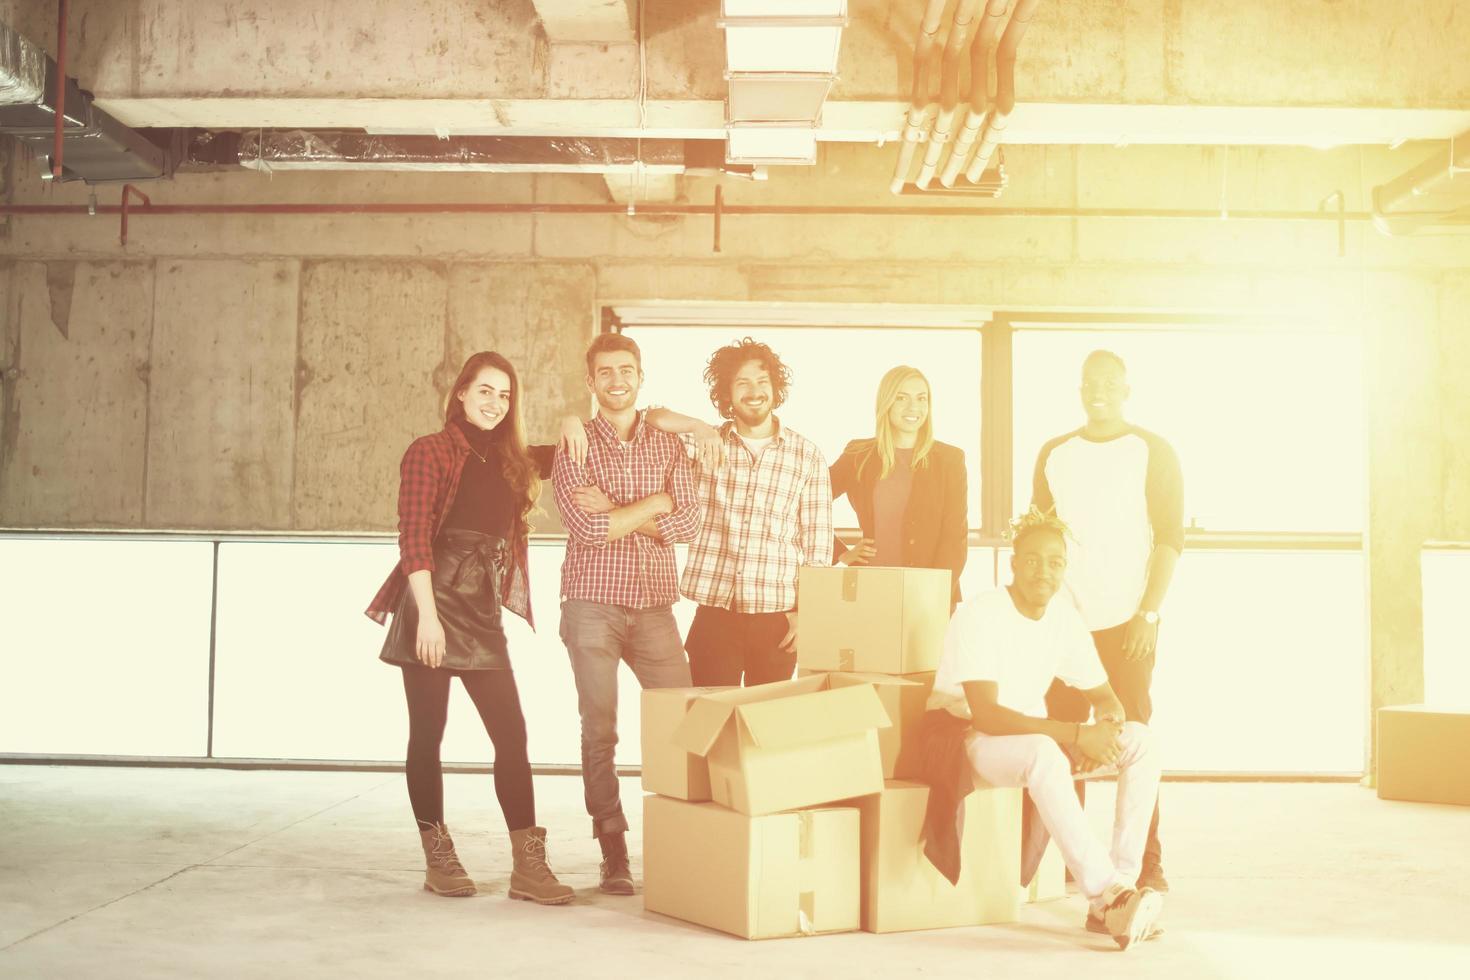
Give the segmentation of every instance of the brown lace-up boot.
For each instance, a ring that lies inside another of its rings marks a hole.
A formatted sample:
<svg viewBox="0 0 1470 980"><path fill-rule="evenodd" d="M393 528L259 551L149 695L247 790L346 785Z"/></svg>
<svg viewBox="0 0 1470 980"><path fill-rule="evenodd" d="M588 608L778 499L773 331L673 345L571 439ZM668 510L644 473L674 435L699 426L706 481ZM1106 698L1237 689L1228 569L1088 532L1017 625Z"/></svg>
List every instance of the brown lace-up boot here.
<svg viewBox="0 0 1470 980"><path fill-rule="evenodd" d="M633 895L635 891L630 868L624 833L616 832L602 835L598 838L604 857L600 867L600 889L605 893L617 895Z"/></svg>
<svg viewBox="0 0 1470 980"><path fill-rule="evenodd" d="M574 898L573 888L559 882L547 863L545 842L546 830L541 827L530 827L510 832L514 863L508 894L509 898L531 901L546 905L558 905L570 903Z"/></svg>
<svg viewBox="0 0 1470 980"><path fill-rule="evenodd" d="M421 821L420 836L426 859L426 869L424 889L446 897L466 897L476 894L475 884L458 859L453 842L446 825L439 823L429 825L425 830Z"/></svg>

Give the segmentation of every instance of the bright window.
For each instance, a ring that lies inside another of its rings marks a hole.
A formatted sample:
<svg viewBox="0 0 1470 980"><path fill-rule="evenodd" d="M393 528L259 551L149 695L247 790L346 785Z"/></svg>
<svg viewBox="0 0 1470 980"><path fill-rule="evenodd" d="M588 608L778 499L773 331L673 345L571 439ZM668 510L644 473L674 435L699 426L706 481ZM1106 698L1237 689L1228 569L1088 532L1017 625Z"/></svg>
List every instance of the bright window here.
<svg viewBox="0 0 1470 980"><path fill-rule="evenodd" d="M1354 532L1363 529L1366 512L1363 393L1360 344L1355 336L1329 333L1252 330L1178 329L1121 330L1018 329L1013 337L1014 433L1014 505L1020 511L1030 500L1033 468L1038 451L1046 441L1085 423L1078 390L1083 359L1094 349L1109 349L1125 359L1132 394L1124 410L1129 420L1166 438L1180 456L1185 486L1185 523L1207 531Z"/></svg>
<svg viewBox="0 0 1470 980"><path fill-rule="evenodd" d="M713 422L718 420L701 376L713 351L748 334L770 346L793 371L787 403L777 412L785 424L816 442L831 464L851 440L874 435L874 400L879 380L892 367L903 363L919 369L929 380L936 438L964 449L969 470L969 525L980 527L980 420L979 401L981 349L979 330L955 328L928 329L785 327L754 328L662 325L624 330L642 349L645 379L640 402L644 405L660 405ZM834 521L839 528L856 528L856 517L844 497L834 508Z"/></svg>

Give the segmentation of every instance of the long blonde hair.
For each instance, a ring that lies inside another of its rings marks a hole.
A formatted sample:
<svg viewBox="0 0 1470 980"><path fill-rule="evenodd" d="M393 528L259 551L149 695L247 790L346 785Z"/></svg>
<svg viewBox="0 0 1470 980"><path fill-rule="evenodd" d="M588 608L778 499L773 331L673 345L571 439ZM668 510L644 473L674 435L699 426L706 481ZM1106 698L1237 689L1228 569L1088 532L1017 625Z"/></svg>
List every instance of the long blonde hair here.
<svg viewBox="0 0 1470 980"><path fill-rule="evenodd" d="M886 477L894 468L896 451L896 438L890 414L903 384L913 378L921 379L932 401L932 387L923 373L917 369L906 365L899 365L886 372L879 383L875 400L875 438L867 443L867 452L859 468L860 474L868 462L876 458L880 462L879 479ZM931 406L918 431L914 447L911 468L915 470L927 466L929 454L934 444Z"/></svg>

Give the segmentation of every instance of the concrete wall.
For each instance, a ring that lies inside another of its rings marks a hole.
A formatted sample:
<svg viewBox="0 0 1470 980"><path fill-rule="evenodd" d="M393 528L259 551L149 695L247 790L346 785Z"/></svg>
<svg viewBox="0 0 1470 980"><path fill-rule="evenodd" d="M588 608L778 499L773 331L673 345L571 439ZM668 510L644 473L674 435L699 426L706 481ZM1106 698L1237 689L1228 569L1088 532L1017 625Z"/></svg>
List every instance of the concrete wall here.
<svg viewBox="0 0 1470 980"><path fill-rule="evenodd" d="M1366 516L1374 706L1423 696L1418 548L1425 539L1470 537L1470 402L1461 394L1470 370L1470 235L1385 239L1360 220L1349 223L1343 258L1334 221L977 216L728 216L720 254L713 253L711 219L600 215L236 216L134 217L127 248L117 245L115 217L18 216L0 223L0 365L5 381L0 437L0 525L31 527L215 528L354 531L391 529L397 459L409 437L436 427L444 390L467 352L497 346L524 370L532 438L551 439L558 414L586 409L581 353L606 302L655 299L933 303L1024 309L1257 311L1334 323L1370 337L1367 375L1368 407L1370 513ZM1367 188L1431 152L1411 145L1395 151L1162 148L1014 148L1005 206L1314 210L1326 193L1342 187L1350 212L1364 209ZM192 174L149 189L157 203L319 200L604 202L597 177L288 175ZM827 146L820 167L776 174L768 184L727 184L730 203L897 204L885 191L894 148ZM86 191L66 186L43 194L24 161L13 161L13 201L83 202ZM713 182L686 181L686 199L708 202Z"/></svg>

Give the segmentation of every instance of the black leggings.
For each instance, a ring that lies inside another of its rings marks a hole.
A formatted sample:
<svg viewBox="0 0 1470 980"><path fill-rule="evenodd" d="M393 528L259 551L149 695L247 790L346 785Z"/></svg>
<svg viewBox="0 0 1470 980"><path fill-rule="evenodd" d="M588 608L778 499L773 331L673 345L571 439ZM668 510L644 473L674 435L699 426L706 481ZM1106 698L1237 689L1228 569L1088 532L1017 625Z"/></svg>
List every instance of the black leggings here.
<svg viewBox="0 0 1470 980"><path fill-rule="evenodd" d="M458 676L472 699L495 748L494 785L508 830L520 830L535 825L535 809L531 770L528 759L526 729L513 673L509 669L456 671L443 668L432 669L421 665L404 665L402 669L409 714L409 737L406 761L407 786L413 813L421 827L443 822L443 787L440 750L446 719L451 678Z"/></svg>

